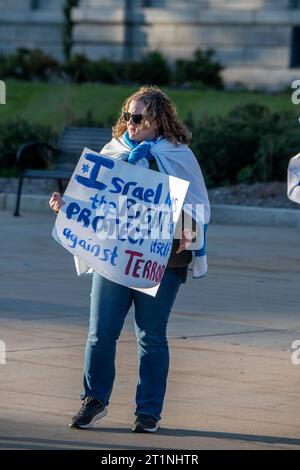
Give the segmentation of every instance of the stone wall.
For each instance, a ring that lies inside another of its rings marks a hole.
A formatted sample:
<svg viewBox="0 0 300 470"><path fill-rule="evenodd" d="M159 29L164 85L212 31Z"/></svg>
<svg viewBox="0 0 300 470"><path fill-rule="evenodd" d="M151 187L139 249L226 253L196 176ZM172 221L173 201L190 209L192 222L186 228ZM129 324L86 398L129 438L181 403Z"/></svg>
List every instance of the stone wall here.
<svg viewBox="0 0 300 470"><path fill-rule="evenodd" d="M114 60L137 59L150 50L159 50L170 60L182 57L190 57L196 49L214 49L218 60L227 68L236 70L259 69L264 73L273 70L288 71L290 64L292 28L300 25L300 0L108 0L81 0L79 7L73 10L73 19L75 23L74 34L75 43L73 52L83 53L92 58L108 57ZM8 53L19 47L40 47L57 58L62 59L62 40L61 29L63 20L61 10L63 0L0 0L0 52Z"/></svg>
<svg viewBox="0 0 300 470"><path fill-rule="evenodd" d="M143 28L147 38L147 47L151 49L158 49L170 58L183 57L190 57L196 48L206 49L213 48L216 52L216 57L226 66L255 66L289 68L290 53L291 25L280 20L274 24L274 17L268 18L266 12L264 17L261 12L241 11L232 13L217 11L204 13L200 11L186 12L171 10L163 13L158 10L150 9L145 11Z"/></svg>
<svg viewBox="0 0 300 470"><path fill-rule="evenodd" d="M104 56L116 59L124 57L136 59L149 50L159 50L171 60L180 57L190 57L197 48L205 49L212 48L216 51L216 57L227 67L256 66L282 68L288 68L290 60L291 32L293 24L300 24L300 10L295 11L288 8L290 0L247 0L243 2L235 0L212 0L168 1L136 2L129 16L124 4L133 2L111 1L111 7L106 7L106 1L84 0L74 12L76 50L94 58ZM273 4L278 8L268 10ZM243 9L236 7L243 4ZM142 4L149 5L143 8Z"/></svg>
<svg viewBox="0 0 300 470"><path fill-rule="evenodd" d="M74 9L73 18L75 22L74 35L74 39L75 43L73 53L82 53L91 58L96 59L100 57L106 57L115 60L121 60L124 58L126 30L125 23L126 14L125 3L123 0L100 1L94 0L82 0L80 7ZM140 25L136 25L137 30Z"/></svg>
<svg viewBox="0 0 300 470"><path fill-rule="evenodd" d="M0 52L5 54L14 52L18 47L33 48L40 48L58 59L62 59L62 36L61 31L63 18L62 16L61 7L63 0L39 0L35 2L32 0L0 0Z"/></svg>

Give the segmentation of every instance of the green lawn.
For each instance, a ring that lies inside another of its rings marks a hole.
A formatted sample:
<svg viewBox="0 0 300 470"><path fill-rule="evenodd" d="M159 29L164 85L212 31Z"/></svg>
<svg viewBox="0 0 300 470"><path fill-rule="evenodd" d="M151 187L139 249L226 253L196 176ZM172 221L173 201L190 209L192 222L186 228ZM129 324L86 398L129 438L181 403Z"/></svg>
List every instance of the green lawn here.
<svg viewBox="0 0 300 470"><path fill-rule="evenodd" d="M84 85L33 83L11 80L6 82L7 98L6 96L7 105L0 105L0 123L12 118L21 117L31 122L52 125L58 131L72 120L82 118L90 111L95 119L99 120L106 124L117 116L122 102L136 87L96 84L82 84ZM189 111L192 111L196 119L205 114L210 115L223 115L238 105L255 102L264 104L274 111L291 111L298 112L298 107L291 103L291 93L286 92L274 95L252 92L232 92L208 90L177 90L165 88L164 89L175 102L182 118L186 117Z"/></svg>

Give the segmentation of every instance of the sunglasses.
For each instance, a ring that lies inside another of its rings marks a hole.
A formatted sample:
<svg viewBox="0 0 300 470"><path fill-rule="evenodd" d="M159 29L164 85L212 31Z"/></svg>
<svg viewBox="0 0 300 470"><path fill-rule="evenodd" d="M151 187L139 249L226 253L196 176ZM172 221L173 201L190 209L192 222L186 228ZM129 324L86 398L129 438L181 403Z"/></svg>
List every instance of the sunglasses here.
<svg viewBox="0 0 300 470"><path fill-rule="evenodd" d="M132 114L129 112L123 112L122 117L127 123L132 117L133 122L136 124L140 124L144 118L145 117L141 114Z"/></svg>

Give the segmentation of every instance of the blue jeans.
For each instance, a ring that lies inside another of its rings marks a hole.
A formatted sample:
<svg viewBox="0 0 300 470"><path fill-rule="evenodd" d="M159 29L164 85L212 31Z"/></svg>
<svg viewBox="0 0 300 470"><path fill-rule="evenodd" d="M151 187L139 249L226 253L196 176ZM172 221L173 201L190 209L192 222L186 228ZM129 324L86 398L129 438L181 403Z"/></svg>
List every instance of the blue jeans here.
<svg viewBox="0 0 300 470"><path fill-rule="evenodd" d="M169 353L166 332L169 315L176 297L181 281L180 277L174 272L166 270L155 298L154 297L115 283L94 272L91 295L91 305L89 329L85 352L84 375L84 391L81 395L82 400L89 395L108 406L115 376L115 366L116 344L122 329L125 318L132 303L135 307L135 327L138 349L138 380L136 392L136 415L141 414L149 415L159 420L163 405L166 387L169 364Z"/></svg>

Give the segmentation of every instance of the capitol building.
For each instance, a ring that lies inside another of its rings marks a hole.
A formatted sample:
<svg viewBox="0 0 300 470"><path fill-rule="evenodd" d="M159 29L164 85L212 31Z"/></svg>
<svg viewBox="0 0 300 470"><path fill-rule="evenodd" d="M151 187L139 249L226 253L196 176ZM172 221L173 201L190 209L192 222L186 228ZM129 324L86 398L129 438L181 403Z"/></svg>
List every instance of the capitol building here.
<svg viewBox="0 0 300 470"><path fill-rule="evenodd" d="M239 82L254 86L265 83L276 84L290 83L293 78L300 78L300 0L110 0L79 0L77 7L73 8L72 17L74 23L73 34L73 53L82 53L93 59L105 57L115 60L134 60L140 58L147 51L158 50L170 61L179 58L190 58L196 49L214 49L216 58L225 66L224 77L227 82ZM60 60L63 59L62 25L64 20L61 8L66 0L0 0L0 54L10 53L19 47L34 48L38 47Z"/></svg>

